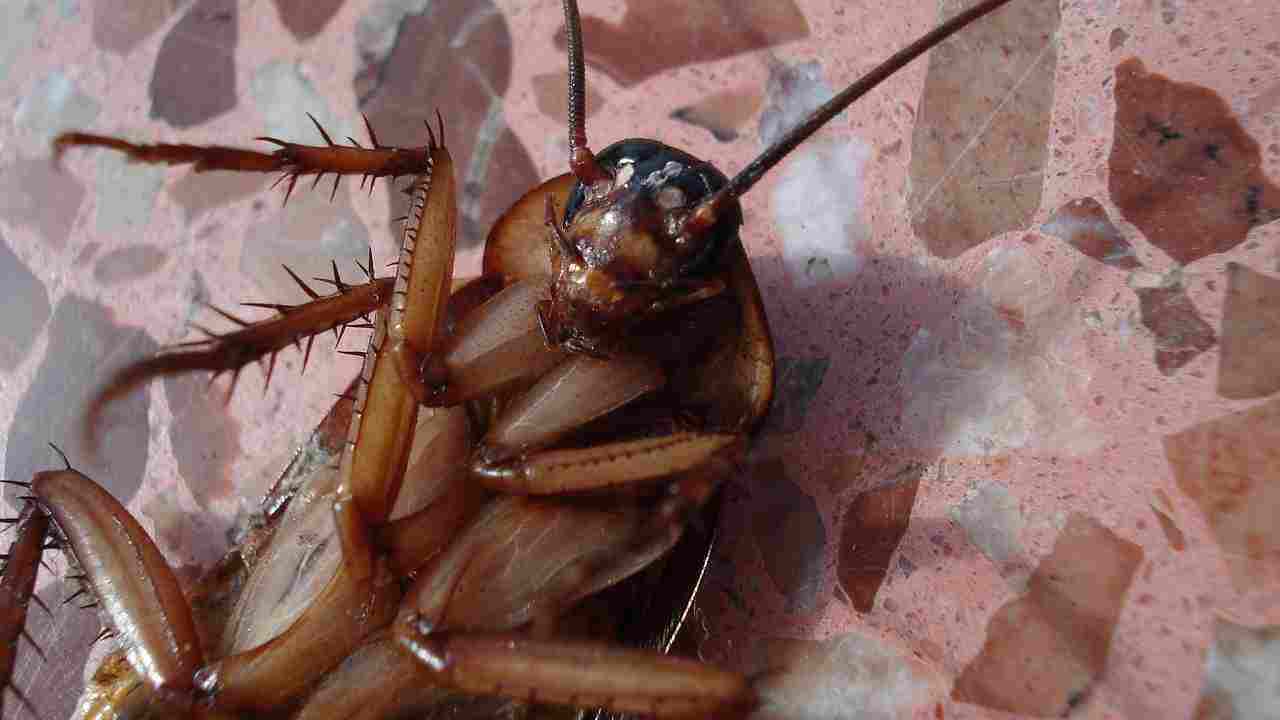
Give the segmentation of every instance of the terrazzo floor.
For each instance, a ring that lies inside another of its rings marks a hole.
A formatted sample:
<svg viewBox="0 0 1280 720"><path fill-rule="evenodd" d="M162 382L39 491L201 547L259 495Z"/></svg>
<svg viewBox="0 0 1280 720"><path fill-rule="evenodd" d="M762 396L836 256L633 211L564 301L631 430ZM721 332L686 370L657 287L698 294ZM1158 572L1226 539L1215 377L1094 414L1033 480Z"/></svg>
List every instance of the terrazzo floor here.
<svg viewBox="0 0 1280 720"><path fill-rule="evenodd" d="M904 70L804 146L746 197L743 239L759 281L779 354L778 398L744 472L727 486L717 546L687 644L703 658L763 676L761 718L1280 718L1280 222L1280 4L1181 0L1015 0L1006 10ZM440 108L461 176L460 274L477 273L485 229L526 188L565 169L559 2L384 0L4 0L0 11L0 327L0 446L7 480L55 465L51 440L131 508L186 575L213 561L358 368L321 338L303 375L301 354L284 353L269 388L250 370L224 405L225 383L168 379L113 405L101 454L81 445L77 424L88 396L116 366L220 324L204 306L303 300L280 264L314 277L372 252L380 264L393 259L398 198L385 188L296 191L285 208L270 178L129 165L112 153L77 152L51 164L50 138L72 128L151 141L247 144L261 134L318 143L308 111L336 138L364 138L363 111L386 144L422 144L421 121ZM582 0L590 82L588 133L596 147L629 136L657 137L734 172L812 107L955 9L956 3L816 0ZM38 591L54 614L34 613L30 633L49 658L25 654L14 682L45 720L72 713L97 617L60 604L72 584L47 572ZM9 695L7 718L31 714Z"/></svg>

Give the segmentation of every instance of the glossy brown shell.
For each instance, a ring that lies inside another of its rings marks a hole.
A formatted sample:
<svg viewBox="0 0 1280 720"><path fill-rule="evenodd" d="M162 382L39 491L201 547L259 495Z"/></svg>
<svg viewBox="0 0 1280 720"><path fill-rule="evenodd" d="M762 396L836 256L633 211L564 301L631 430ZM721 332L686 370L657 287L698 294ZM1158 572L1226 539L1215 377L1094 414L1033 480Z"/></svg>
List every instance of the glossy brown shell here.
<svg viewBox="0 0 1280 720"><path fill-rule="evenodd" d="M683 325L679 332L686 342L671 344L665 334L663 345L681 353L692 344L697 346L696 358L681 363L678 358L667 358L671 390L683 407L697 408L708 424L719 430L752 432L766 415L773 395L775 364L773 345L758 287L742 244L736 241L726 250L719 269L728 289L721 297L678 310L659 319L668 327L638 328L637 334L644 337ZM543 183L522 196L495 224L487 240L483 260L483 274L500 276L504 285L533 276L551 274L545 219L546 196L550 194L557 209L564 209L575 178L566 173Z"/></svg>

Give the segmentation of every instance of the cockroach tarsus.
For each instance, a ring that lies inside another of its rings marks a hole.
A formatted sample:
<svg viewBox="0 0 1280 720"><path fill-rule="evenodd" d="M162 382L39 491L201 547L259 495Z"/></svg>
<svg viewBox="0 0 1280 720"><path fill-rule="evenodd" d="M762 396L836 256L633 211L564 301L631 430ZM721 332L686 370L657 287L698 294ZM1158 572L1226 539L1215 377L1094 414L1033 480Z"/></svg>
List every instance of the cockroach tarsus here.
<svg viewBox="0 0 1280 720"><path fill-rule="evenodd" d="M345 399L350 428L325 461L299 471L296 492L276 494L270 526L188 594L139 523L104 489L72 468L36 474L0 586L1 681L8 685L49 521L80 567L122 649L107 660L81 706L87 717L138 716L150 703L187 716L291 711L299 718L368 717L479 698L538 716L564 705L670 717L741 717L760 702L750 679L703 663L600 642L609 632L585 630L601 593L664 562L739 463L773 396L773 348L756 283L737 233L743 218L738 199L791 150L897 69L1006 0L987 0L943 24L837 95L731 179L693 156L653 140L623 139L594 154L587 143L583 107L585 79L576 1L564 0L569 56L569 172L529 191L500 218L486 242L483 277L461 284L452 279L458 211L453 168L441 115L420 148L384 147L366 119L370 145L338 146L316 121L324 146L306 146L269 137L273 153L218 146L144 144L74 131L54 140L55 158L75 147L109 148L138 162L281 174L286 200L300 177L344 176L413 178L394 277L376 278L370 253L363 283L348 283L334 267L333 293L323 297L290 271L310 300L297 306L266 304L277 316L253 323L225 314L239 329L180 346L122 369L97 393L85 420L90 437L106 404L157 377L203 370L235 375L249 362L264 361L269 383L278 351L324 331L361 327L373 331L359 376Z"/></svg>

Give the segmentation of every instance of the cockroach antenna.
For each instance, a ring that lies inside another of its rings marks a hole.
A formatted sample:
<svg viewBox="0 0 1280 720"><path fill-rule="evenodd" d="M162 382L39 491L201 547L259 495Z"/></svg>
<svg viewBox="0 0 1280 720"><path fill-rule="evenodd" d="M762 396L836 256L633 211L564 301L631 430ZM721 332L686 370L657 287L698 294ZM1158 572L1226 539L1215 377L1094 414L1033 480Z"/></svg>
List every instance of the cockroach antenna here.
<svg viewBox="0 0 1280 720"><path fill-rule="evenodd" d="M54 443L50 442L49 446L61 459L64 465L64 469L69 470L73 469L71 464L68 459L67 455Z"/></svg>
<svg viewBox="0 0 1280 720"><path fill-rule="evenodd" d="M563 0L568 54L568 111L570 170L586 186L609 177L587 145L585 127L585 72L579 11L576 0Z"/></svg>
<svg viewBox="0 0 1280 720"><path fill-rule="evenodd" d="M589 149L585 125L585 76L580 19L576 0L563 0L569 72L567 100L569 170L577 182L565 201L563 219L558 218L557 200L547 193L543 207L553 277L547 300L537 310L545 341L567 350L607 355L627 345L627 331L642 319L722 294L728 286L717 273L725 268L726 249L740 241L737 230L743 219L739 198L789 153L846 108L916 58L977 19L1006 4L1010 0L986 0L940 25L852 84L800 122L731 179L705 161L656 140L632 138L613 143L598 154Z"/></svg>
<svg viewBox="0 0 1280 720"><path fill-rule="evenodd" d="M831 99L786 133L746 166L723 187L697 204L682 223L681 236L691 238L703 234L717 224L728 207L752 188L761 177L823 126L900 69L971 23L1007 4L1011 0L986 0L946 21L895 54ZM588 146L585 129L585 74L579 13L576 0L563 0L569 69L568 86L568 117L570 170L578 180L588 187L609 176Z"/></svg>
<svg viewBox="0 0 1280 720"><path fill-rule="evenodd" d="M758 180L792 151L854 102L868 93L899 70L971 23L1007 4L1011 0L986 0L948 20L899 51L814 111L811 115L787 132L731 179L728 184L702 201L690 214L684 224L682 236L695 236L715 225L724 208L750 190Z"/></svg>

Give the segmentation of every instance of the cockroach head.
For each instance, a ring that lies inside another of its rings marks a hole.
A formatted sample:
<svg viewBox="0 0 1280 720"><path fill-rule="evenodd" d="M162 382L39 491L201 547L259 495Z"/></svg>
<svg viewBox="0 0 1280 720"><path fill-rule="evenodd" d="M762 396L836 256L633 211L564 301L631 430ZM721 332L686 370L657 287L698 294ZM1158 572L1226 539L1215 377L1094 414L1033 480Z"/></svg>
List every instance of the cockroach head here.
<svg viewBox="0 0 1280 720"><path fill-rule="evenodd" d="M904 48L839 93L782 136L731 179L684 152L650 140L629 140L614 144L596 157L588 147L585 129L585 76L580 21L576 0L563 0L569 65L568 103L570 171L579 179L561 221L548 201L548 220L554 278L550 296L538 309L547 340L572 350L603 354L635 323L668 309L716 295L726 287L716 276L723 250L734 242L743 217L738 199L788 154L837 115L899 69L973 21L1001 7L1011 0L983 0L959 13Z"/></svg>
<svg viewBox="0 0 1280 720"><path fill-rule="evenodd" d="M540 309L548 340L580 351L603 352L616 334L634 322L717 293L724 287L717 278L723 249L736 241L743 214L736 200L726 207L708 227L695 227L689 221L699 204L729 182L714 166L680 150L650 139L631 139L615 143L594 157L598 173L594 182L577 184L569 197L562 219L549 217L553 279L549 300Z"/></svg>

